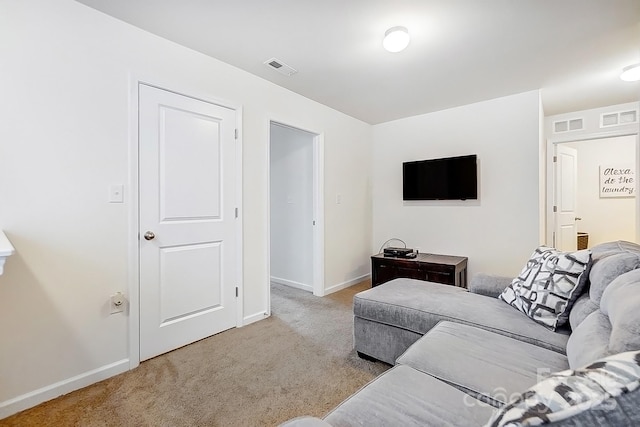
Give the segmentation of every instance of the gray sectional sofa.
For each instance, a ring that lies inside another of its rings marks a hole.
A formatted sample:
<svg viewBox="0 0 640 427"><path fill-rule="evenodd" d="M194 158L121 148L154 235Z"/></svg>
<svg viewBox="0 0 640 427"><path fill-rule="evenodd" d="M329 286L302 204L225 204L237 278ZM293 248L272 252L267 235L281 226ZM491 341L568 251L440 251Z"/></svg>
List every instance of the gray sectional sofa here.
<svg viewBox="0 0 640 427"><path fill-rule="evenodd" d="M529 413L526 405L538 398L563 415L540 415L551 425L565 426L614 425L640 425L640 383L634 371L640 379L640 246L629 242L612 242L593 247L587 288L571 308L568 325L553 332L497 298L511 280L483 275L475 276L467 290L450 286L407 279L397 279L359 294L354 297L354 328L355 348L361 356L379 359L394 366L334 409L323 420L307 417L289 421L286 426L467 426L498 425L520 410L529 421L537 418ZM602 400L592 404L581 403L572 388L575 384L593 403L603 395ZM624 385L608 390L614 376L624 377ZM601 391L598 384L599 378L608 378ZM514 421L511 425L526 425Z"/></svg>

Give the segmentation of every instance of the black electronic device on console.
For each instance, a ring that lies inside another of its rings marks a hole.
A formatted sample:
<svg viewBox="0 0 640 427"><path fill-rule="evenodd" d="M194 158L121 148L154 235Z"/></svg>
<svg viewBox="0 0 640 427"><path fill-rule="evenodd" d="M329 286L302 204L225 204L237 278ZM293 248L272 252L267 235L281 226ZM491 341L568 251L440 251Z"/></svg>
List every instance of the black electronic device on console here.
<svg viewBox="0 0 640 427"><path fill-rule="evenodd" d="M407 258L414 258L416 255L412 249L408 248L386 247L383 251L384 256L390 257Z"/></svg>

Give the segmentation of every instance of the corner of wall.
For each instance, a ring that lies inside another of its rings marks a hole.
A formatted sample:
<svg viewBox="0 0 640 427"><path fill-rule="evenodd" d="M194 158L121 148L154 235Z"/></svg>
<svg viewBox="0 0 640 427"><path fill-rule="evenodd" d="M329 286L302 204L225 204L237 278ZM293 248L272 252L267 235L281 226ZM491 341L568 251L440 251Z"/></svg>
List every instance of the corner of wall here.
<svg viewBox="0 0 640 427"><path fill-rule="evenodd" d="M546 232L547 228L547 147L545 131L544 108L540 90L539 93L539 131L539 160L539 241L540 244L546 244L547 242Z"/></svg>

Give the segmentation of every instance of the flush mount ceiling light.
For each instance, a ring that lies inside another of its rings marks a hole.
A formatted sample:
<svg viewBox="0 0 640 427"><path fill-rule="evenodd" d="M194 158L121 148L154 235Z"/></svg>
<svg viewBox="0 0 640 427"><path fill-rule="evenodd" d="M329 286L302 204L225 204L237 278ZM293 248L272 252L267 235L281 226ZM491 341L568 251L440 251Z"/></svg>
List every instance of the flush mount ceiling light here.
<svg viewBox="0 0 640 427"><path fill-rule="evenodd" d="M385 32L385 36L383 42L383 46L387 51L395 53L404 50L408 45L410 40L410 36L408 32L407 28L401 26L397 26L389 29Z"/></svg>
<svg viewBox="0 0 640 427"><path fill-rule="evenodd" d="M624 68L622 74L619 76L622 80L631 82L640 80L640 63L636 63L638 64L631 65Z"/></svg>

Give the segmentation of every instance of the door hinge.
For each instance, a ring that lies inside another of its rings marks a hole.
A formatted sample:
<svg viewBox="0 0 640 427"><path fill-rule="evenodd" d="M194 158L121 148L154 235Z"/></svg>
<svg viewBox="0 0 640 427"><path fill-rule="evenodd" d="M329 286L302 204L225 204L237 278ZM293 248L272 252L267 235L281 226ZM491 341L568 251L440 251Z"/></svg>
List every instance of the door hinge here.
<svg viewBox="0 0 640 427"><path fill-rule="evenodd" d="M235 218L238 218L238 209L236 206L235 211Z"/></svg>
<svg viewBox="0 0 640 427"><path fill-rule="evenodd" d="M316 221L314 219L313 223L314 227L316 225Z"/></svg>
<svg viewBox="0 0 640 427"><path fill-rule="evenodd" d="M235 138L237 141L238 137L238 129L235 129Z"/></svg>
<svg viewBox="0 0 640 427"><path fill-rule="evenodd" d="M553 156L553 162L556 163L557 163L557 156Z"/></svg>
<svg viewBox="0 0 640 427"><path fill-rule="evenodd" d="M557 206L553 206L553 212L556 213L557 211Z"/></svg>
<svg viewBox="0 0 640 427"><path fill-rule="evenodd" d="M237 298L239 295L239 288L237 287L235 288L236 296Z"/></svg>

